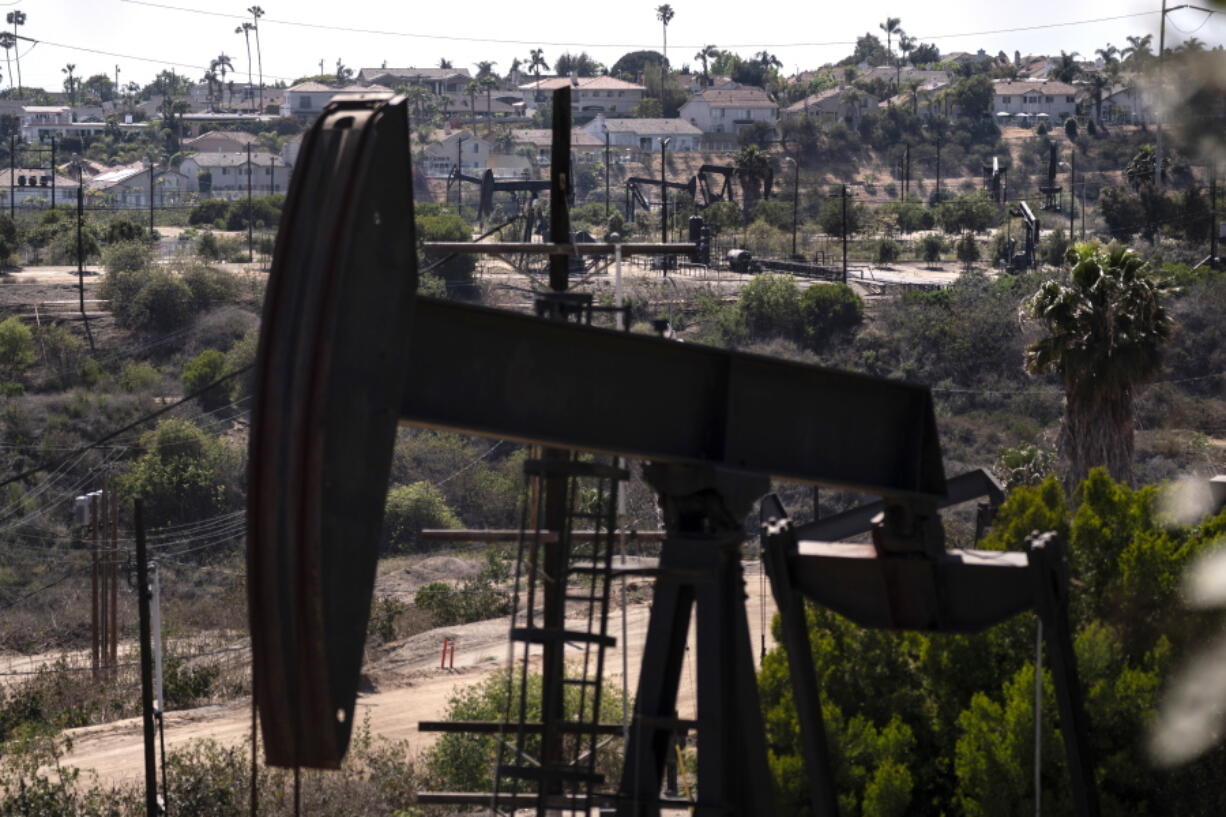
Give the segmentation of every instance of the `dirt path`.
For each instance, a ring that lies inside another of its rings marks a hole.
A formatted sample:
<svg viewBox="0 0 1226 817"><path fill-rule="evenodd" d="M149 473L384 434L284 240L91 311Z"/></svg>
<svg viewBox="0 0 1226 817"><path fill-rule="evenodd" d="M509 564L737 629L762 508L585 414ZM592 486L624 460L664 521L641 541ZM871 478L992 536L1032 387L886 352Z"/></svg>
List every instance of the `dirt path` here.
<svg viewBox="0 0 1226 817"><path fill-rule="evenodd" d="M374 663L368 670L378 690L358 697L358 718L369 718L374 734L393 740L407 740L414 751L428 747L434 738L417 730L418 721L443 718L449 698L457 688L476 682L507 662L507 618L433 630L405 640ZM64 763L96 774L102 782L132 782L141 778L143 755L140 719L127 720L66 731L74 746ZM172 751L198 739L213 739L225 745L241 745L250 733L249 700L166 714L166 745ZM768 626L775 609L768 589L762 581L758 563L746 563L747 610L755 662L760 652L761 621ZM642 601L627 606L629 687L632 691L638 676L650 605ZM691 651L683 665L678 708L680 717L694 717L696 686L691 628ZM609 682L620 685L622 679L621 634L621 609L610 612L610 629L620 643L606 655ZM440 645L444 636L456 639L455 670L438 669ZM766 647L774 646L766 632Z"/></svg>

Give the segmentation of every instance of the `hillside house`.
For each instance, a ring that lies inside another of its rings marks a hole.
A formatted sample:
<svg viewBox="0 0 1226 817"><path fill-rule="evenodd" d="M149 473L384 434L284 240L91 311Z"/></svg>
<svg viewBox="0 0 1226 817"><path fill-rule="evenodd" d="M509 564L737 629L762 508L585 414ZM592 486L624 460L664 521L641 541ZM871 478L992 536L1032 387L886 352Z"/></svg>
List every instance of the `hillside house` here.
<svg viewBox="0 0 1226 817"><path fill-rule="evenodd" d="M569 85L572 92L572 116L586 118L601 114L611 117L630 117L634 108L642 101L646 87L608 76L586 77L571 76L546 78L519 86L519 90L527 106L534 109L541 104L549 101L553 91Z"/></svg>
<svg viewBox="0 0 1226 817"><path fill-rule="evenodd" d="M669 152L687 152L701 149L702 130L682 118L647 118L609 119L599 116L583 128L603 146L605 133L609 135L610 147L627 148L650 152L659 152L664 139L670 139Z"/></svg>
<svg viewBox="0 0 1226 817"><path fill-rule="evenodd" d="M56 172L53 185L50 168L19 168L11 170L5 166L0 172L0 203L7 208L11 200L18 206L49 207L54 195L56 205L75 201L78 184L76 180Z"/></svg>
<svg viewBox="0 0 1226 817"><path fill-rule="evenodd" d="M747 86L730 90L709 89L694 96L681 107L680 116L704 133L735 134L757 122L762 122L774 129L778 123L779 107L762 88Z"/></svg>
<svg viewBox="0 0 1226 817"><path fill-rule="evenodd" d="M391 88L377 84L367 85L353 84L342 87L334 87L315 82L303 82L289 88L283 92L284 102L281 113L307 119L312 119L318 116L326 105L337 95L345 93L367 93L390 92Z"/></svg>
<svg viewBox="0 0 1226 817"><path fill-rule="evenodd" d="M255 151L258 139L255 135L242 131L223 131L211 130L183 142L183 150L188 151L218 153L231 153L244 152L250 144Z"/></svg>
<svg viewBox="0 0 1226 817"><path fill-rule="evenodd" d="M487 168L491 150L491 143L464 130L438 129L431 135L429 143L422 149L419 165L427 177L446 178L458 164L465 175L478 176Z"/></svg>
<svg viewBox="0 0 1226 817"><path fill-rule="evenodd" d="M534 160L538 166L550 166L552 159L552 129L517 129L511 131L516 151L526 148L534 153ZM575 127L572 131L571 146L572 158L579 161L595 157L603 153L604 147L603 135L597 137L587 130Z"/></svg>
<svg viewBox="0 0 1226 817"><path fill-rule="evenodd" d="M158 168L153 170L153 185L150 191L150 168L143 163L109 169L86 181L86 187L92 195L104 197L109 206L121 208L149 208L151 192L154 207L172 206L185 201L190 185L188 177L180 170Z"/></svg>
<svg viewBox="0 0 1226 817"><path fill-rule="evenodd" d="M879 99L855 88L839 86L819 92L788 106L783 112L783 117L790 120L808 117L826 125L842 122L857 123L862 115L878 105Z"/></svg>
<svg viewBox="0 0 1226 817"><path fill-rule="evenodd" d="M234 200L247 196L249 173L252 195L259 196L286 192L292 168L277 155L264 152L252 152L249 166L247 152L234 153L198 153L184 159L179 169L188 178L188 191L208 197Z"/></svg>
<svg viewBox="0 0 1226 817"><path fill-rule="evenodd" d="M378 85L396 89L401 86L413 86L422 87L437 95L462 93L467 85L473 78L466 68L455 69L447 68L362 68L356 78L360 85Z"/></svg>
<svg viewBox="0 0 1226 817"><path fill-rule="evenodd" d="M1073 85L1053 80L997 80L994 85L993 114L1000 120L1012 119L1026 121L1035 118L1060 122L1077 113L1077 88Z"/></svg>

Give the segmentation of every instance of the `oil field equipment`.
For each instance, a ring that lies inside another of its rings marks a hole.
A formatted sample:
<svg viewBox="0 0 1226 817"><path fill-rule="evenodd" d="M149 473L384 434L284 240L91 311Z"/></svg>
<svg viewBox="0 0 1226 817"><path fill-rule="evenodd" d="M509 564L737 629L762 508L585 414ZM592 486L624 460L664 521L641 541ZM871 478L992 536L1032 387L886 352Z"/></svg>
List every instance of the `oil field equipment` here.
<svg viewBox="0 0 1226 817"><path fill-rule="evenodd" d="M813 544L770 496L761 505L765 544L802 714L815 815L834 814L817 693L797 630L801 596L829 606L870 627L969 632L1025 610L1038 610L1049 638L1076 808L1082 817L1098 817L1093 771L1068 629L1066 579L1059 540L1046 534L990 563L972 551L946 551L938 508L949 500L931 394L924 386L591 326L583 301L567 290L571 244L443 244L426 249L444 252L535 252L549 258L549 290L536 294L539 317L416 296L417 268L409 169L407 105L402 98L370 93L332 101L307 134L280 228L261 332L250 450L248 563L255 699L269 764L334 769L345 755L351 732L395 431L401 422L528 442L540 448L525 467L532 491L517 567L522 601L509 634L524 660L541 661L539 721L517 704L498 721L453 725L458 729L501 736L506 745L488 791L419 793L419 803L486 805L502 815L521 809L588 814L599 805L631 817L682 805L698 814L769 815L775 812L745 604L740 552L746 516L777 479L856 490L882 497L871 521L872 546ZM621 735L622 724L601 723L598 693L604 650L615 643L607 631L608 581L627 572L655 579L621 781L604 781L592 760L598 736ZM626 474L616 457L642 460L644 478L658 495L666 536L654 568L615 568L609 558L616 495ZM549 234L569 237L570 87L555 92ZM661 795L666 760L680 730L697 733L697 784L692 800L666 800ZM678 720L676 701L691 619L696 633L697 719ZM593 244L585 254L689 255L694 244ZM581 672L566 671L567 644L587 656ZM562 703L576 686L587 703L569 714ZM570 535L580 519L599 533L591 542Z"/></svg>

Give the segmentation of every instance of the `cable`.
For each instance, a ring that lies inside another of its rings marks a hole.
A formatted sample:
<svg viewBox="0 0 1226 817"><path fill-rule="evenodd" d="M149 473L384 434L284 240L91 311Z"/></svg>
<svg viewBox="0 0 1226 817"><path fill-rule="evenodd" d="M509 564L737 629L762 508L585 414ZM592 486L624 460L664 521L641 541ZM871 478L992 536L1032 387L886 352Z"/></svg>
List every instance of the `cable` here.
<svg viewBox="0 0 1226 817"><path fill-rule="evenodd" d="M150 420L162 415L187 402L200 396L216 386L248 371L254 368L254 364L249 364L220 377L207 385L190 393L182 398L109 433L63 457L42 463L0 482L0 489L50 467L55 467L76 454L84 453L103 443L107 442L126 432L131 430Z"/></svg>
<svg viewBox="0 0 1226 817"><path fill-rule="evenodd" d="M524 40L416 33L342 26L331 24L264 18L261 23L348 33L458 42L466 42L541 47L655 49L655 43L572 42L558 41ZM984 31L922 36L918 39L933 40L1037 30L1099 23L1159 14L1159 11L1146 11L1127 14L1054 23L1015 27ZM140 0L121 0L128 4L235 20L248 20L248 16ZM730 43L727 48L790 48L856 45L855 39L818 42L748 43ZM675 48L702 48L706 44L674 44Z"/></svg>

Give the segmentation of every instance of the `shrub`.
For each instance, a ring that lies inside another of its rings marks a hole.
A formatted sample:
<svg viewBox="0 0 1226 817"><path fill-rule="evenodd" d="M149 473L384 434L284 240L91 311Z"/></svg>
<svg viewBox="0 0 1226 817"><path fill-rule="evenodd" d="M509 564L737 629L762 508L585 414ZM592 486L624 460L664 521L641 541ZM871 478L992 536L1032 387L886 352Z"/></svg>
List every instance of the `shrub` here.
<svg viewBox="0 0 1226 817"><path fill-rule="evenodd" d="M199 203L190 212L188 221L190 225L212 225L220 220L225 221L230 208L230 202L219 199L210 199Z"/></svg>
<svg viewBox="0 0 1226 817"><path fill-rule="evenodd" d="M848 331L859 325L863 317L863 302L851 287L841 283L816 284L808 288L800 297L800 309L805 338L809 345L816 349L837 333Z"/></svg>
<svg viewBox="0 0 1226 817"><path fill-rule="evenodd" d="M938 220L946 233L955 233L967 231L982 232L997 224L998 218L997 207L985 191L976 191L957 196L940 204L938 211Z"/></svg>
<svg viewBox="0 0 1226 817"><path fill-rule="evenodd" d="M217 238L212 230L205 230L198 241L196 249L196 254L205 261L217 261L222 259L222 255Z"/></svg>
<svg viewBox="0 0 1226 817"><path fill-rule="evenodd" d="M35 362L36 358L33 334L27 326L15 315L0 322L0 373L6 378L15 377Z"/></svg>
<svg viewBox="0 0 1226 817"><path fill-rule="evenodd" d="M129 219L122 218L111 221L107 226L105 238L108 244L114 244L147 240L148 236L145 228L142 224Z"/></svg>
<svg viewBox="0 0 1226 817"><path fill-rule="evenodd" d="M1061 228L1056 228L1047 234L1040 247L1040 256L1043 262L1052 266L1062 266L1065 262L1064 256L1071 243Z"/></svg>
<svg viewBox="0 0 1226 817"><path fill-rule="evenodd" d="M420 213L416 218L416 237L419 242L432 241L469 241L472 237L471 227L465 220L453 214L424 215ZM469 255L458 255L435 267L433 271L447 282L449 290L469 294L474 290L472 274L475 267L475 260ZM433 260L422 257L423 266Z"/></svg>
<svg viewBox="0 0 1226 817"><path fill-rule="evenodd" d="M800 335L801 319L799 294L794 281L790 276L770 274L757 275L741 292L738 307L749 336L756 338L780 336L795 340Z"/></svg>
<svg viewBox="0 0 1226 817"><path fill-rule="evenodd" d="M898 260L901 255L901 248L897 241L888 238L884 238L878 241L876 251L876 262L880 264L889 264Z"/></svg>
<svg viewBox="0 0 1226 817"><path fill-rule="evenodd" d="M126 392L145 392L153 389L161 380L161 375L152 364L141 361L126 363L118 375L118 383Z"/></svg>
<svg viewBox="0 0 1226 817"><path fill-rule="evenodd" d="M138 240L125 240L110 244L104 249L102 255L104 267L108 273L137 270L148 268L153 263L153 252L148 243Z"/></svg>
<svg viewBox="0 0 1226 817"><path fill-rule="evenodd" d="M457 588L443 582L430 583L420 588L416 593L415 606L429 614L435 626L450 626L500 617L510 612L510 601L507 593L496 588L488 579L476 579L467 581Z"/></svg>
<svg viewBox="0 0 1226 817"><path fill-rule="evenodd" d="M1076 140L1078 136L1078 126L1076 120L1071 117L1065 122L1065 131L1066 135L1069 140Z"/></svg>
<svg viewBox="0 0 1226 817"><path fill-rule="evenodd" d="M929 264L934 264L940 262L942 254L946 248L945 240L940 235L934 234L928 234L921 239L919 245L919 255L922 260Z"/></svg>
<svg viewBox="0 0 1226 817"><path fill-rule="evenodd" d="M819 213L818 220L823 232L831 236L842 237L846 225L846 234L851 235L859 232L865 227L866 213L863 205L850 200L846 204L846 222L844 226L844 205L841 195L832 195L827 199Z"/></svg>
<svg viewBox="0 0 1226 817"><path fill-rule="evenodd" d="M205 387L222 377L227 371L225 355L216 349L207 349L186 364L181 377L185 392L192 393ZM206 390L199 397L202 408L209 412L229 403L229 383L223 383Z"/></svg>
<svg viewBox="0 0 1226 817"><path fill-rule="evenodd" d="M6 213L0 216L0 265L7 265L20 242L17 228L14 222Z"/></svg>
<svg viewBox="0 0 1226 817"><path fill-rule="evenodd" d="M196 262L180 268L179 272L184 283L191 292L192 308L198 313L233 300L237 291L237 283L233 275Z"/></svg>
<svg viewBox="0 0 1226 817"><path fill-rule="evenodd" d="M165 270L156 267L137 270L122 270L104 275L101 290L102 296L110 300L111 309L117 323L122 327L142 331L168 331L180 327L191 315L192 293L188 286L178 277Z"/></svg>
<svg viewBox="0 0 1226 817"><path fill-rule="evenodd" d="M977 243L974 237L973 233L968 232L959 240L956 246L957 259L965 264L968 271L974 263L980 260L980 251Z"/></svg>
<svg viewBox="0 0 1226 817"><path fill-rule="evenodd" d="M386 501L382 536L384 551L411 552L419 549L421 531L426 528L444 528L455 529L460 527L460 521L448 505L442 493L431 483L421 481L406 485L396 485L389 490Z"/></svg>

